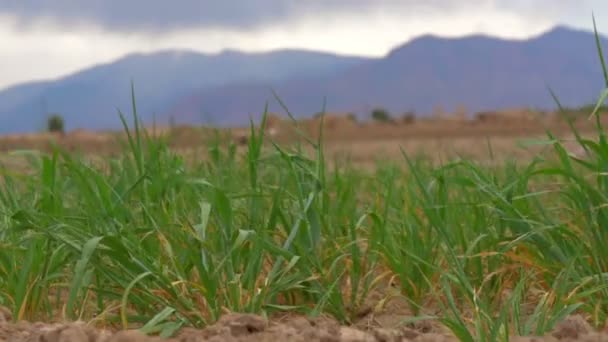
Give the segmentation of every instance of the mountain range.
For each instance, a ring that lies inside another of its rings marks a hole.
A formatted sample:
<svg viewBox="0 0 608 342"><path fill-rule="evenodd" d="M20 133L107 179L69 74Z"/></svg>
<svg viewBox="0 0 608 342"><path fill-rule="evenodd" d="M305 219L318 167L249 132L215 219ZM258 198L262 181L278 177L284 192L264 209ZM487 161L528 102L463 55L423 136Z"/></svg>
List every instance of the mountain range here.
<svg viewBox="0 0 608 342"><path fill-rule="evenodd" d="M420 115L428 115L439 107L450 112L463 105L470 112L516 107L553 108L554 102L547 89L551 87L564 105L579 106L595 101L604 84L593 32L558 26L530 39L511 40L476 34L458 38L444 38L433 35L421 36L393 49L383 57L369 58L299 50L282 50L263 53L246 53L230 50L215 54L205 54L189 51L163 51L147 54L132 54L110 63L95 66L58 79L16 85L0 91L0 133L33 131L44 127L47 113L59 113L65 118L66 128L111 129L120 127L117 108L127 115L131 113L130 81L134 82L138 112L145 122L151 123L153 119L162 124L171 121L182 124L246 125L250 116L258 118L267 102L271 111L283 111L273 95L273 90L296 116L309 116L324 109L330 112L351 112L364 117L374 107L382 107L394 113L413 111ZM602 46L608 47L608 39L601 37Z"/></svg>

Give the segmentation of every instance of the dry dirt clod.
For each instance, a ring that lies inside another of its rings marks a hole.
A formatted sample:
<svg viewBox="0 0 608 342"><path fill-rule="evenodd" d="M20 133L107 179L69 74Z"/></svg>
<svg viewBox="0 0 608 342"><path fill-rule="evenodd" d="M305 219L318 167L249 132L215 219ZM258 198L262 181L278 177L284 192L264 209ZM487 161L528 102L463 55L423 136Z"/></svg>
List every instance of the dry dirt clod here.
<svg viewBox="0 0 608 342"><path fill-rule="evenodd" d="M16 338L15 337L15 336L19 336L24 334L24 332L19 330L15 325L2 323L1 325L0 323L0 340L1 342L8 341Z"/></svg>
<svg viewBox="0 0 608 342"><path fill-rule="evenodd" d="M425 334L422 334L413 340L415 342L458 342L458 339L441 334L435 333L429 333Z"/></svg>
<svg viewBox="0 0 608 342"><path fill-rule="evenodd" d="M80 327L74 326L70 326L60 332L57 342L95 342L95 340L90 340L88 334Z"/></svg>
<svg viewBox="0 0 608 342"><path fill-rule="evenodd" d="M374 342L377 340L373 336L360 330L355 329L347 327L342 327L340 330L340 341L345 342Z"/></svg>
<svg viewBox="0 0 608 342"><path fill-rule="evenodd" d="M0 323L13 321L12 320L12 315L11 311L7 308L3 306L0 306Z"/></svg>
<svg viewBox="0 0 608 342"><path fill-rule="evenodd" d="M153 342L160 341L160 339L156 338L149 337L141 332L137 330L126 330L118 332L108 339L103 342Z"/></svg>
<svg viewBox="0 0 608 342"><path fill-rule="evenodd" d="M378 329L373 329L373 334L378 342L396 342L409 341L414 338L416 338L419 334L415 332L408 329L400 330L380 328L376 328Z"/></svg>
<svg viewBox="0 0 608 342"><path fill-rule="evenodd" d="M248 335L264 331L267 325L267 321L262 318L258 316L246 314L247 315L238 315L236 319L230 319L230 315L226 315L232 336L236 337L244 335Z"/></svg>
<svg viewBox="0 0 608 342"><path fill-rule="evenodd" d="M580 341L585 342L608 342L608 335L604 333L598 333L594 332L586 335L581 338Z"/></svg>
<svg viewBox="0 0 608 342"><path fill-rule="evenodd" d="M201 331L197 332L192 330L180 334L179 341L228 341L244 339L248 336L260 334L266 330L268 323L264 318L249 314L238 314L232 313L223 316L214 324Z"/></svg>
<svg viewBox="0 0 608 342"><path fill-rule="evenodd" d="M510 339L510 342L557 342L558 340L554 337L550 336L542 337L525 337L517 336L519 337L514 337Z"/></svg>
<svg viewBox="0 0 608 342"><path fill-rule="evenodd" d="M408 328L417 332L424 334L434 333L437 334L441 334L446 332L446 329L437 322L428 320L424 320L408 324Z"/></svg>
<svg viewBox="0 0 608 342"><path fill-rule="evenodd" d="M38 324L32 324L28 329L29 336L27 340L29 342L97 342L97 332L91 328L87 328L85 325L76 323L57 326L51 326L40 323Z"/></svg>
<svg viewBox="0 0 608 342"><path fill-rule="evenodd" d="M589 323L580 315L574 315L568 317L556 325L555 329L551 335L560 340L569 339L577 339L589 333L593 332L593 330Z"/></svg>
<svg viewBox="0 0 608 342"><path fill-rule="evenodd" d="M183 328L178 334L172 341L175 342L200 342L204 341L204 339L201 335L201 331L193 328Z"/></svg>

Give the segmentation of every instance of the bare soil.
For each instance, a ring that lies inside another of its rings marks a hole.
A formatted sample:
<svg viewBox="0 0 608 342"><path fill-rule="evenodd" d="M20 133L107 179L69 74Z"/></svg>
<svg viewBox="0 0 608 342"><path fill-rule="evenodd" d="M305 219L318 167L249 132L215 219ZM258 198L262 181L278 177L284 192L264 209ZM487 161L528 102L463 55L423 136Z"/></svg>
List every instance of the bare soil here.
<svg viewBox="0 0 608 342"><path fill-rule="evenodd" d="M24 321L13 323L9 311L2 307L0 311L0 341L23 342L150 342L158 341L187 342L211 341L218 342L231 342L248 341L257 342L268 341L277 342L281 341L324 342L373 342L412 341L445 342L458 341L458 339L448 333L446 329L438 325L429 323L413 324L399 328L393 328L341 326L333 319L324 317L318 318L310 318L298 316L277 320L267 320L259 316L247 314L227 314L216 323L204 329L183 328L175 337L167 339L153 336L147 336L136 330L111 331L94 328L83 322L75 322L48 324L39 322L33 323ZM608 332L595 331L579 316L573 316L560 323L550 335L542 337L513 337L511 341L524 342L541 341L608 341Z"/></svg>

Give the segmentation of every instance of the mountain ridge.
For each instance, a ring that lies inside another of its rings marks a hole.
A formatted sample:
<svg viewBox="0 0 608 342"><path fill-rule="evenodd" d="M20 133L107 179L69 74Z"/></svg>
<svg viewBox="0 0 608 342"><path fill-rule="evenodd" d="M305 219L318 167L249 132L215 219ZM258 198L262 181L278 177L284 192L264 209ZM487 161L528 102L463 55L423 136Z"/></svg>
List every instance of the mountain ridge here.
<svg viewBox="0 0 608 342"><path fill-rule="evenodd" d="M173 120L185 124L247 124L250 115L258 118L268 100L271 111L283 111L271 94L273 89L297 116L311 115L322 109L323 101L327 99L328 111L352 112L364 117L373 107L384 107L396 114L412 110L421 115L428 115L440 106L450 111L461 104L474 111L523 106L544 108L553 104L546 85L552 85L566 106L585 104L595 99L603 83L592 32L560 25L527 39L505 39L483 34L474 34L453 38L425 34L395 47L382 57L365 57L287 48L266 52L251 53L229 48L209 55L186 49L166 49L153 52L137 52L51 80L23 83L0 90L0 133L36 130L44 126L45 113L58 112L64 116L68 129L79 128L95 129L120 128L117 109L130 113L130 81L134 80L139 115L148 123L155 119L161 124ZM602 35L602 46L608 46L608 41Z"/></svg>
<svg viewBox="0 0 608 342"><path fill-rule="evenodd" d="M455 38L445 38L432 35L424 35L392 50L385 57L356 65L317 82L289 82L278 84L275 89L292 112L302 116L318 112L326 97L329 111L352 112L365 117L373 107L384 107L396 114L413 110L420 115L429 115L440 107L451 112L463 105L473 112L518 107L531 107L541 109L553 109L555 104L547 88L552 87L566 106L577 106L587 104L595 100L602 88L603 81L593 33L558 26L528 39L504 39L478 34ZM215 122L230 125L243 121L245 111L263 109L266 100L271 102L270 111L283 111L265 86L239 84L192 94L169 112L174 116L194 120L198 111L207 111L211 117L224 119ZM608 46L608 41L602 36L602 46Z"/></svg>
<svg viewBox="0 0 608 342"><path fill-rule="evenodd" d="M185 50L172 50L168 49L150 53L131 53L113 61L86 68L54 80L39 82L28 82L10 87L0 92L0 132L26 131L35 129L33 122L44 125L44 112L58 112L63 115L69 128L115 128L120 126L116 108L126 110L130 107L130 81L134 82L138 107L142 108L142 118L151 121L154 112L159 112L181 97L196 90L220 86L245 80L260 82L274 82L288 78L292 79L330 73L366 60L359 57L345 57L338 55L291 49L286 49L262 53L246 53L227 51L215 54L206 54Z"/></svg>

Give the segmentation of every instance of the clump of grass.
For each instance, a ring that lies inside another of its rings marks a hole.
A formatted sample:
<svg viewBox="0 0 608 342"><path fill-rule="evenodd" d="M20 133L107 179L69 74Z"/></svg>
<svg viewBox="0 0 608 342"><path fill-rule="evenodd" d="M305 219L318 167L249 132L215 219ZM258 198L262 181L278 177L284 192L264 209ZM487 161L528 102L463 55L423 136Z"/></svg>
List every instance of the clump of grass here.
<svg viewBox="0 0 608 342"><path fill-rule="evenodd" d="M149 137L139 122L133 95L133 127L120 112L126 134L124 154L98 165L58 149L49 154L27 154L34 174L21 176L4 169L0 202L0 303L13 309L15 319L69 318L99 321L104 324L127 327L137 323L143 331L167 336L183 325L203 326L216 320L226 310L267 315L287 311L315 315L328 312L344 323L354 322L372 294L389 285L395 285L398 295L409 301L413 316L441 321L463 341L506 340L511 335L544 334L571 312L582 313L598 326L608 317L608 253L606 249L608 141L598 118L597 141L581 137L572 126L578 142L590 153L586 160L568 155L559 139L548 133L556 160L537 159L527 164L507 160L499 167L486 166L467 159L435 165L421 157L381 163L373 174L345 164L328 169L323 151L322 133L317 141L302 137L312 154L301 146L278 145L264 136L265 114L258 129L252 122L249 141L243 156L219 136L209 140L206 159L187 160L171 151L162 139ZM385 302L395 293L386 293Z"/></svg>
<svg viewBox="0 0 608 342"><path fill-rule="evenodd" d="M64 122L64 121L63 117L59 114L51 114L47 119L47 130L48 132L57 133L61 133L61 134L65 133Z"/></svg>

